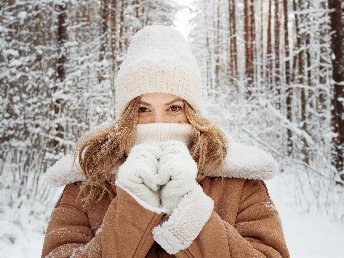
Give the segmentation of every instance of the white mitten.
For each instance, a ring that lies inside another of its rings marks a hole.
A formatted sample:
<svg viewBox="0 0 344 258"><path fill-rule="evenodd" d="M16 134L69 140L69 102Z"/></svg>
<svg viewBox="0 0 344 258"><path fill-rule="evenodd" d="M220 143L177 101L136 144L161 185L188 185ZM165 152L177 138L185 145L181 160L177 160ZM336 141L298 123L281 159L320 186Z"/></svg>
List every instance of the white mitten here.
<svg viewBox="0 0 344 258"><path fill-rule="evenodd" d="M167 220L155 227L152 232L154 240L169 254L174 254L189 247L199 234L211 216L214 207L214 203L212 199L204 193L201 186L197 185L181 199L177 206L170 215Z"/></svg>
<svg viewBox="0 0 344 258"><path fill-rule="evenodd" d="M115 184L127 192L144 207L155 212L159 211L160 203L159 185L158 168L158 162L161 152L159 147L153 145L143 144L138 144L132 148L125 162L119 167Z"/></svg>
<svg viewBox="0 0 344 258"><path fill-rule="evenodd" d="M187 147L184 143L177 141L168 141L160 143L161 151L161 155L159 163L158 171L160 179L160 184L164 185L161 189L160 194L162 207L167 208L171 214L185 194L189 193L193 189L198 186L196 179L198 170L197 167L197 163L193 159Z"/></svg>

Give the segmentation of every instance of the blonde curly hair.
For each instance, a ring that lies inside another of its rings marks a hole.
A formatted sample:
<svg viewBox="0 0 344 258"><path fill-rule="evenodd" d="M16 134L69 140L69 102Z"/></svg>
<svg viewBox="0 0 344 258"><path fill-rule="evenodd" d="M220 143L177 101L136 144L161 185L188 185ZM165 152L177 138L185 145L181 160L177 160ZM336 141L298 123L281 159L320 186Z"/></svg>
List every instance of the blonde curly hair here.
<svg viewBox="0 0 344 258"><path fill-rule="evenodd" d="M138 118L138 110L140 102L140 96L132 100L124 111L120 119L108 127L99 129L87 134L78 141L74 150L74 159L79 161L80 166L86 178L80 187L79 197L82 196L82 201L87 205L102 198L106 194L112 195L112 190L108 187L113 180L112 171L124 162L135 141L135 135ZM194 110L188 102L184 100L185 112L187 118L189 122L193 127L194 133L189 148L191 154L198 166L198 174L197 181L200 181L213 171L218 169L224 164L224 160L227 154L227 142L224 134L212 121L202 118L200 114Z"/></svg>

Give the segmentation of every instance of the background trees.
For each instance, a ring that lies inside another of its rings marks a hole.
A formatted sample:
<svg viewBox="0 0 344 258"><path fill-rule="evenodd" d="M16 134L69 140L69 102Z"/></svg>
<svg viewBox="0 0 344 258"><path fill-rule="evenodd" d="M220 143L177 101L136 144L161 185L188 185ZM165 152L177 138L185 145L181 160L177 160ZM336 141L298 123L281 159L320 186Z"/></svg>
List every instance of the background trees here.
<svg viewBox="0 0 344 258"><path fill-rule="evenodd" d="M325 210L329 211L330 203L338 202L338 191L343 193L343 181L340 177L343 172L343 81L343 51L344 47L343 34L343 1L312 1L306 0L280 1L274 0L246 1L208 1L198 0L192 24L193 28L190 36L193 47L203 71L207 94L214 100L209 112L217 115L219 122L233 134L245 141L263 146L278 157L281 171L295 179L295 189L291 190L300 204L308 209L315 203L318 208L326 206Z"/></svg>

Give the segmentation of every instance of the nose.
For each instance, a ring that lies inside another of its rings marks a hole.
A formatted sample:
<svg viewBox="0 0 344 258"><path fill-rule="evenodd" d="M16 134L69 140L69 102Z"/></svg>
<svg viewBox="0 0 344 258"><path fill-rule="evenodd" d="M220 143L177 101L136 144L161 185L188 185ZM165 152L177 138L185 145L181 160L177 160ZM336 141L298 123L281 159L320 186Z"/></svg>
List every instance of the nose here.
<svg viewBox="0 0 344 258"><path fill-rule="evenodd" d="M154 116L154 120L153 123L166 123L168 122L166 116L161 112L155 112Z"/></svg>

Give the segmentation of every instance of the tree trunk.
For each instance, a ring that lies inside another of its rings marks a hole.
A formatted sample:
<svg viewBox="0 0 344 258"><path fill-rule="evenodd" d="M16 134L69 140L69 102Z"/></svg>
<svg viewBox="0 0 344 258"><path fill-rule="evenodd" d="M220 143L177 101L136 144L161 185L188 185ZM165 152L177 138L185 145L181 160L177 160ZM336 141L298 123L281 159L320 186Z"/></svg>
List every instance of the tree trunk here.
<svg viewBox="0 0 344 258"><path fill-rule="evenodd" d="M328 72L330 69L329 67L330 63L327 57L330 56L330 51L333 51L327 46L331 43L328 43L327 38L330 33L330 21L331 20L327 21L328 14L326 12L328 9L328 3L323 1L320 5L324 13L323 15L326 20L326 27L320 32L319 37L320 51L319 76L319 85L322 86L329 85L329 79ZM318 96L316 106L316 111L320 114L325 118L327 117L326 113L327 109L327 100L330 95L323 87L317 87L317 94Z"/></svg>
<svg viewBox="0 0 344 258"><path fill-rule="evenodd" d="M249 1L248 0L244 0L244 31L245 37L244 35L245 43L245 70L247 85L247 92L246 96L249 98L251 96L252 92L254 75L253 64L253 49L252 34L251 36L253 23L252 16L255 14L250 14L250 10L251 10Z"/></svg>
<svg viewBox="0 0 344 258"><path fill-rule="evenodd" d="M256 71L259 70L253 65L258 62L256 62L257 51L256 46L256 40L255 33L256 35L255 28L255 8L254 10L255 1L253 0L251 0L250 5L250 37L251 51L250 56L251 56L252 76L252 80L251 85L252 83L251 89L252 87L251 93L254 89L255 91L257 90L253 88L255 85L255 81L256 83L258 75L257 77Z"/></svg>
<svg viewBox="0 0 344 258"><path fill-rule="evenodd" d="M216 22L215 27L216 28L215 41L216 42L214 47L215 47L214 51L215 59L215 68L214 66L215 77L214 82L215 80L215 88L219 87L221 74L220 76L221 69L220 58L221 49L220 51L220 47L221 38L220 29L220 6L219 1L217 1L215 21Z"/></svg>
<svg viewBox="0 0 344 258"><path fill-rule="evenodd" d="M274 75L274 85L277 98L275 103L277 109L280 109L281 105L281 96L280 69L280 27L279 6L279 0L274 0L275 4L274 6L275 12L274 18L275 34L275 40L274 45L275 43L274 50L274 62L275 66Z"/></svg>
<svg viewBox="0 0 344 258"><path fill-rule="evenodd" d="M238 93L238 87L237 82L238 76L237 55L237 42L236 37L237 39L236 32L236 11L235 0L231 0L233 1L228 1L229 11L230 20L229 20L230 40L230 74L232 85L235 84Z"/></svg>
<svg viewBox="0 0 344 258"><path fill-rule="evenodd" d="M124 49L123 35L124 33L124 4L125 0L121 0L120 13L120 25L119 23L120 29L119 37L120 41L119 43L120 48L119 48L121 53L123 53Z"/></svg>
<svg viewBox="0 0 344 258"><path fill-rule="evenodd" d="M295 48L298 53L297 58L297 62L294 63L293 71L296 72L297 70L297 77L294 77L296 82L303 86L306 82L305 78L306 76L305 70L306 72L305 66L307 65L305 61L305 48L308 47L301 44L306 42L306 37L305 32L300 33L300 18L298 14L296 14L295 17L296 42ZM301 105L300 114L300 119L301 127L304 132L308 133L307 104L307 93L305 88L300 88L300 107ZM302 138L302 144L301 151L303 156L302 158L305 163L309 165L309 147L307 142L303 136ZM298 12L301 8L296 0L294 0L293 5L294 13ZM296 63L298 68L296 71Z"/></svg>
<svg viewBox="0 0 344 258"><path fill-rule="evenodd" d="M342 2L341 0L329 0L329 9L332 10L330 16L331 21L332 39L332 49L333 53L332 64L333 69L332 74L333 87L332 108L332 125L333 131L335 135L332 140L334 148L334 153L332 163L336 168L338 172L343 172L343 166L344 130L344 84L344 44L343 11L341 6ZM342 180L344 180L344 175L342 174Z"/></svg>
<svg viewBox="0 0 344 258"><path fill-rule="evenodd" d="M116 53L117 47L117 40L118 42L117 35L117 0L112 0L111 3L111 51L112 71L111 75L112 77L111 81L112 85L111 84L112 96L112 103L114 104L115 103L116 91L116 85L114 85L115 77L115 73L116 75L118 65L117 60L117 51ZM113 104L112 107L114 110L115 106ZM138 10L138 9L139 8L135 9ZM116 113L115 111L114 114Z"/></svg>
<svg viewBox="0 0 344 258"><path fill-rule="evenodd" d="M237 45L236 26L236 9L235 0L232 0L232 27L233 37L231 42L232 48L232 60L234 71L233 69L234 73L233 74L236 79L238 79L238 70L237 49Z"/></svg>
<svg viewBox="0 0 344 258"><path fill-rule="evenodd" d="M293 90L290 85L291 81L290 74L290 53L289 42L288 21L288 0L283 0L284 20L284 31L285 63L285 77L286 83L285 81L286 87L286 107L287 117L288 121L292 122L292 100ZM288 127L287 130L287 152L289 156L290 156L293 150L292 132Z"/></svg>
<svg viewBox="0 0 344 258"><path fill-rule="evenodd" d="M124 28L125 35L124 38L125 38L124 43L124 47L125 51L127 50L129 43L128 32L129 34L129 26L128 28L127 23L124 19L122 24L121 22L121 26L125 27ZM128 2L132 2L130 1L124 1L123 11L125 11L126 10L128 6ZM125 18L125 16L122 17Z"/></svg>
<svg viewBox="0 0 344 258"><path fill-rule="evenodd" d="M100 44L99 61L101 65L100 68L101 68L98 72L98 82L101 83L104 79L103 72L104 74L103 63L105 59L106 61L106 55L108 42L109 16L109 0L102 0L101 3L101 15L102 23L101 27Z"/></svg>
<svg viewBox="0 0 344 258"><path fill-rule="evenodd" d="M269 0L269 6L268 19L267 38L267 45L266 64L267 64L265 80L268 85L268 89L272 90L271 89L272 81L272 57L272 37L271 33L272 27L272 5L271 0Z"/></svg>
<svg viewBox="0 0 344 258"><path fill-rule="evenodd" d="M206 49L208 50L207 57L207 80L209 87L207 88L212 89L213 87L213 80L212 75L213 59L211 41L211 30L208 29L207 28L205 38L206 36ZM206 15L205 20L207 25L209 21L213 19L213 16L208 16L208 13L213 13L208 11L212 8L208 2L204 2L204 9L203 11Z"/></svg>
<svg viewBox="0 0 344 258"><path fill-rule="evenodd" d="M265 65L264 44L264 4L265 0L261 0L260 7L260 18L261 22L260 31L260 70L260 82L259 82L262 92L264 92L264 87L265 81L264 83L265 70L266 66Z"/></svg>
<svg viewBox="0 0 344 258"><path fill-rule="evenodd" d="M65 52L64 45L67 40L66 16L67 3L61 3L63 4L57 4L55 5L55 9L57 12L57 42L59 50L59 54L57 60L57 72L59 81L62 82L65 80L66 73L65 71L65 67L66 57Z"/></svg>
<svg viewBox="0 0 344 258"><path fill-rule="evenodd" d="M59 87L63 86L63 82L65 81L66 75L65 65L66 61L66 53L65 44L67 41L67 28L66 24L67 16L66 12L67 10L67 2L63 2L59 4L55 4L55 10L57 13L57 40L58 54L56 67L57 73L57 80L53 88L53 92L57 91ZM59 153L63 150L64 154L66 150L64 146L60 144L60 139L64 139L64 129L61 123L57 121L55 128L53 138L50 142L50 146L55 153ZM53 103L54 119L57 119L62 111L63 99L57 97Z"/></svg>

